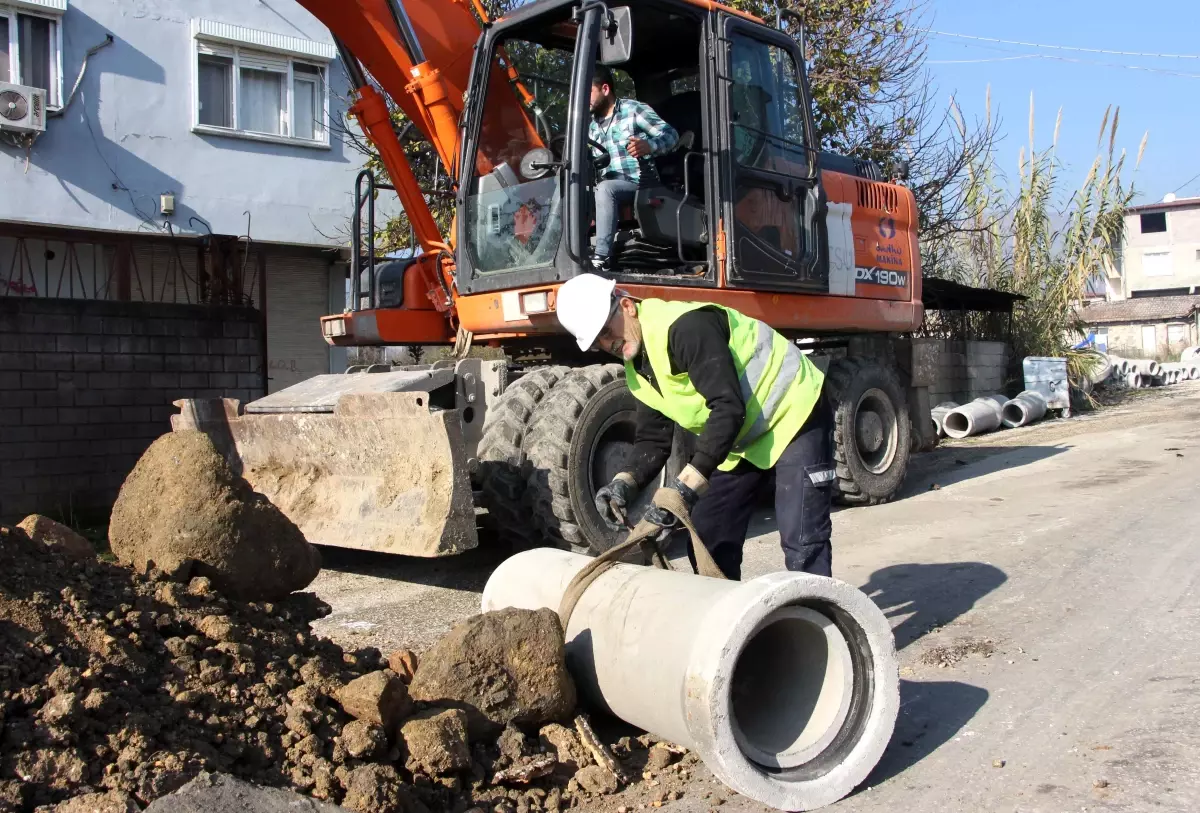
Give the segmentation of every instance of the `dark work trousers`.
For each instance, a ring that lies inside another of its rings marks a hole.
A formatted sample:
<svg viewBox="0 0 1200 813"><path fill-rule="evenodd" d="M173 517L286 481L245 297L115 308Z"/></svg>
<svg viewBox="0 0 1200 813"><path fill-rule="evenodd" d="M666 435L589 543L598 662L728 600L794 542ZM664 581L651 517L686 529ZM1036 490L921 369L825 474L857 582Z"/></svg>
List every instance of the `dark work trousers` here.
<svg viewBox="0 0 1200 813"><path fill-rule="evenodd" d="M743 460L732 472L714 471L709 487L692 511L692 519L701 539L724 574L730 579L740 579L744 545L751 514L763 489L769 486L774 473L776 518L787 569L831 577L831 503L834 468L832 453L833 414L823 393L811 415L777 462L773 470L764 471ZM688 553L694 571L696 566L689 540Z"/></svg>

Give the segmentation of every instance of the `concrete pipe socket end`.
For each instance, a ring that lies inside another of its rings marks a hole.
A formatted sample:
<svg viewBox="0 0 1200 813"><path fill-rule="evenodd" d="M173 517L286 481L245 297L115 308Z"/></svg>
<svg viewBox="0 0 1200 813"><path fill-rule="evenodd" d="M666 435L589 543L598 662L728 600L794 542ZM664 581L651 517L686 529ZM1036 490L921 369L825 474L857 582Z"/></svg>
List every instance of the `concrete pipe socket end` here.
<svg viewBox="0 0 1200 813"><path fill-rule="evenodd" d="M947 413L943 422L944 431L950 438L959 439L992 431L1001 426L1001 407L992 398L973 401Z"/></svg>
<svg viewBox="0 0 1200 813"><path fill-rule="evenodd" d="M1045 415L1048 409L1048 405L1044 397L1039 393L1032 391L1026 391L1005 403L1002 412L1002 420L1005 427L1012 428L1018 428L1041 420Z"/></svg>
<svg viewBox="0 0 1200 813"><path fill-rule="evenodd" d="M742 795L780 810L809 810L833 803L850 793L873 770L892 736L899 705L899 680L894 641L887 619L863 592L837 580L797 573L776 573L746 582L731 582L619 563L596 579L579 600L566 633L568 664L583 697L632 724L694 750L722 782ZM556 606L568 581L588 561L585 556L541 548L509 558L493 575L484 591L484 610L510 606Z"/></svg>

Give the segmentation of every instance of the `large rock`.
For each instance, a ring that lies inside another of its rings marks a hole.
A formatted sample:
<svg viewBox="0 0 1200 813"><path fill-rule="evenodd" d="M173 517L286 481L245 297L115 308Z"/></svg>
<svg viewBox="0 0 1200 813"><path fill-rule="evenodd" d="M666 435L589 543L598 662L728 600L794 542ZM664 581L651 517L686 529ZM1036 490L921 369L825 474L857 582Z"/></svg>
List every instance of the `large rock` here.
<svg viewBox="0 0 1200 813"><path fill-rule="evenodd" d="M95 558L96 552L92 545L82 536L70 528L39 514L34 514L27 517L17 526L32 540L43 545L54 552L78 559Z"/></svg>
<svg viewBox="0 0 1200 813"><path fill-rule="evenodd" d="M391 765L367 764L339 774L346 793L343 800L344 807L363 813L401 813L420 810L424 807L418 804L409 792L396 770Z"/></svg>
<svg viewBox="0 0 1200 813"><path fill-rule="evenodd" d="M404 683L391 670L380 670L357 678L340 690L337 697L344 710L357 720L379 725L387 732L394 734L399 723L412 710L412 703Z"/></svg>
<svg viewBox="0 0 1200 813"><path fill-rule="evenodd" d="M534 729L550 722L569 719L576 705L576 688L565 666L562 628L557 615L547 608L535 611L512 608L476 615L460 623L423 655L408 691L415 700L466 711L471 739L496 736L508 722Z"/></svg>
<svg viewBox="0 0 1200 813"><path fill-rule="evenodd" d="M435 777L469 769L471 765L471 755L468 747L466 714L460 709L442 710L434 709L418 714L404 723L400 731L408 755L405 767L412 773L422 772Z"/></svg>
<svg viewBox="0 0 1200 813"><path fill-rule="evenodd" d="M120 561L144 572L153 565L177 581L204 575L224 594L247 601L277 600L310 584L321 568L318 554L295 525L233 470L204 432L169 432L153 442L125 481L113 509L109 529L110 548Z"/></svg>
<svg viewBox="0 0 1200 813"><path fill-rule="evenodd" d="M353 720L344 726L340 736L342 746L350 757L358 759L369 759L387 750L388 740L384 730L380 725L362 720Z"/></svg>
<svg viewBox="0 0 1200 813"><path fill-rule="evenodd" d="M201 773L198 777L170 795L160 798L147 807L144 813L244 813L249 810L258 813L348 813L344 808L314 800L289 791L255 786L228 775Z"/></svg>

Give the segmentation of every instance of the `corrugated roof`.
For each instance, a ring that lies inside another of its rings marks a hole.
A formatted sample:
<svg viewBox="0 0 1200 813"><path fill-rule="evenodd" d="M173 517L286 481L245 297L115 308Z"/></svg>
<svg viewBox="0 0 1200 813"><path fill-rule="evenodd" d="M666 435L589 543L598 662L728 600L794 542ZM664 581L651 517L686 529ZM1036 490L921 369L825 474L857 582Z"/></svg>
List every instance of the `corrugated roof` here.
<svg viewBox="0 0 1200 813"><path fill-rule="evenodd" d="M1157 322L1174 319L1187 319L1200 305L1200 296L1166 296L1162 297L1133 298L1120 301L1090 304L1082 308L1081 317L1088 325L1102 325L1114 323L1126 323Z"/></svg>

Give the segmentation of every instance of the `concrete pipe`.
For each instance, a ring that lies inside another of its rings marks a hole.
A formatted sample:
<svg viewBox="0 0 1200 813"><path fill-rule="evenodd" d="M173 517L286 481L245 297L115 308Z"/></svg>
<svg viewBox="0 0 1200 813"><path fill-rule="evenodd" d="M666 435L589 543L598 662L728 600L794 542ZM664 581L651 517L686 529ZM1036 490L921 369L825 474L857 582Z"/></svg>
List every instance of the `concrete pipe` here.
<svg viewBox="0 0 1200 813"><path fill-rule="evenodd" d="M998 416L1002 417L1003 408L1010 398L1001 394L993 394L976 398L974 402L984 404L994 408Z"/></svg>
<svg viewBox="0 0 1200 813"><path fill-rule="evenodd" d="M1086 376L1088 380L1094 386L1102 384L1108 381L1115 373L1116 367L1112 360L1107 356L1103 354L1094 355L1095 363L1090 366Z"/></svg>
<svg viewBox="0 0 1200 813"><path fill-rule="evenodd" d="M1193 346L1183 349L1181 356L1181 360L1184 361L1200 360L1200 346Z"/></svg>
<svg viewBox="0 0 1200 813"><path fill-rule="evenodd" d="M1142 359L1130 361L1135 371L1144 376L1157 376L1160 370L1160 366L1158 362L1154 360Z"/></svg>
<svg viewBox="0 0 1200 813"><path fill-rule="evenodd" d="M746 582L727 581L619 563L596 578L579 599L565 631L567 664L583 697L629 723L694 751L724 784L757 802L787 811L811 810L840 800L864 780L878 762L892 734L899 706L899 677L893 636L885 616L863 592L834 579L789 572L774 573ZM558 607L571 580L591 559L549 547L519 553L503 562L486 582L482 609Z"/></svg>
<svg viewBox="0 0 1200 813"><path fill-rule="evenodd" d="M941 402L931 410L931 417L935 426L938 437L946 437L943 425L944 418L946 414L959 406L956 402Z"/></svg>
<svg viewBox="0 0 1200 813"><path fill-rule="evenodd" d="M1000 427L1002 420L1001 409L994 401L986 399L977 399L946 414L943 421L943 429L949 437L959 439L992 431Z"/></svg>
<svg viewBox="0 0 1200 813"><path fill-rule="evenodd" d="M1138 389L1144 386L1141 375L1135 371L1130 371L1125 378L1125 383L1128 388L1133 389Z"/></svg>
<svg viewBox="0 0 1200 813"><path fill-rule="evenodd" d="M1047 400L1039 392L1027 390L1007 402L1002 410L1002 420L1004 425L1009 428L1016 428L1030 424L1042 419L1048 410Z"/></svg>
<svg viewBox="0 0 1200 813"><path fill-rule="evenodd" d="M1188 374L1189 380L1200 380L1200 363L1190 363L1188 367Z"/></svg>

